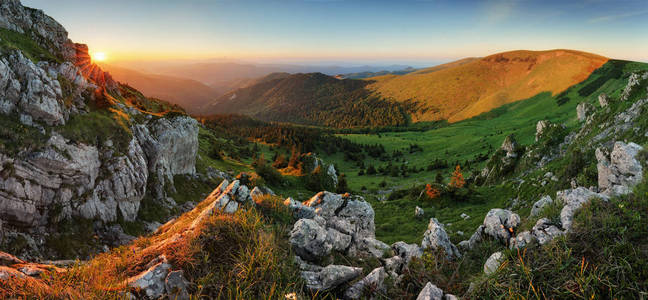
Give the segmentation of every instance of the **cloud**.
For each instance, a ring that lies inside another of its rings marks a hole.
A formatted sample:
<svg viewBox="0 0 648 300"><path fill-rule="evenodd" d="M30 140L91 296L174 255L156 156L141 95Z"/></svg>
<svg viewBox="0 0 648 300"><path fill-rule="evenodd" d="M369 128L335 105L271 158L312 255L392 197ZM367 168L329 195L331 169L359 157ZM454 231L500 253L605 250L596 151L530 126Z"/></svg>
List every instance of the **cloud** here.
<svg viewBox="0 0 648 300"><path fill-rule="evenodd" d="M629 13L610 15L602 16L594 18L588 20L589 23L598 23L609 22L627 18L641 15L648 14L648 10L642 10L644 11L629 12Z"/></svg>

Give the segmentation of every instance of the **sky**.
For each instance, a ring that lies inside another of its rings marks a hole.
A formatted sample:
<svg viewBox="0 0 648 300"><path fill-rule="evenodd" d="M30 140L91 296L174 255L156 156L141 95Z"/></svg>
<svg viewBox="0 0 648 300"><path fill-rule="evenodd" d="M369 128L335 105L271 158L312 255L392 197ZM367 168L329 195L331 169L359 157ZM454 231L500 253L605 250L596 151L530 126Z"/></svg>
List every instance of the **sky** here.
<svg viewBox="0 0 648 300"><path fill-rule="evenodd" d="M466 57L476 57L517 49L542 50L561 48L581 50L613 58L648 61L648 0L626 0L616 1L594 0L561 1L503 0L464 1L460 0L405 0L397 1L307 0L261 1L227 0L21 0L24 5L41 9L65 26L72 40L88 44L92 52L104 52L109 60L237 60L261 62L290 63L300 62L313 63L344 62L363 64L406 64L417 66Z"/></svg>

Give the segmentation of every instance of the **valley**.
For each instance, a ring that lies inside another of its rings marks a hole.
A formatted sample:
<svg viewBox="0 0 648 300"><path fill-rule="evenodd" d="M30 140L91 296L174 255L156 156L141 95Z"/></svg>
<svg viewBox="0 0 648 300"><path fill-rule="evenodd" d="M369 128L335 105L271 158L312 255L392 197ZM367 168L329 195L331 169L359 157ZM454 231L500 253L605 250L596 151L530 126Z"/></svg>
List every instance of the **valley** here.
<svg viewBox="0 0 648 300"><path fill-rule="evenodd" d="M64 26L43 11L24 6L19 0L0 0L0 298L14 299L600 299L640 299L648 293L648 63L616 59L575 50L511 51L461 59L428 68L290 65L286 64L200 63L162 64L149 73L93 60L89 46L71 41Z"/></svg>

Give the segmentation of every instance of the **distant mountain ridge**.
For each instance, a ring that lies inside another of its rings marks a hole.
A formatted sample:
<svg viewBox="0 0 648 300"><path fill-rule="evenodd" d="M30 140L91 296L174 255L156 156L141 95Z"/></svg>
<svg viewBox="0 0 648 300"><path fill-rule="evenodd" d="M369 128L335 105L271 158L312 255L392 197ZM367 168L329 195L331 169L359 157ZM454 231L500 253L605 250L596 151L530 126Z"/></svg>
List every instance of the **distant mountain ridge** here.
<svg viewBox="0 0 648 300"><path fill-rule="evenodd" d="M264 120L339 127L385 125L402 125L409 122L446 120L454 122L472 117L505 104L529 98L542 92L560 93L569 87L584 80L595 70L602 66L609 59L593 54L570 50L526 51L522 50L496 54L481 58L468 58L429 68L421 69L402 75L391 74L367 78L362 80L340 79L319 73L284 75L273 74L264 79L248 82L246 86L227 93L203 108L206 114L241 113ZM346 120L342 122L333 121L336 119Z"/></svg>

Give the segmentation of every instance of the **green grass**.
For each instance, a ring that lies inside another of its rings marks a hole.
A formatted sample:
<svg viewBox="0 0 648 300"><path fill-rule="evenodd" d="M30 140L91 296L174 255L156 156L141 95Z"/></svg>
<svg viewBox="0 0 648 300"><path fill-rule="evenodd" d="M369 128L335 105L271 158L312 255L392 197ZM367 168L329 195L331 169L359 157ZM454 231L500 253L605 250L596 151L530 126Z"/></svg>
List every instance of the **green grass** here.
<svg viewBox="0 0 648 300"><path fill-rule="evenodd" d="M598 107L598 94L606 93L613 98L618 98L626 84L629 72L648 69L648 64L629 62L611 61L584 81L555 96L548 93L542 93L531 98L503 106L473 118L426 131L383 132L376 134L342 134L338 135L360 144L382 144L390 155L395 149L404 152L403 158L382 160L369 157L364 160L365 167L371 165L375 167L384 166L389 162L399 166L403 164L424 168L436 159L446 160L451 167L443 170L424 171L407 176L357 175L360 170L356 162L345 161L342 153L322 156L325 161L336 165L341 173L346 174L350 188L357 193L364 194L372 204L376 213L377 236L390 242L402 239L413 242L419 242L430 216L434 216L444 223L451 223L450 232L459 231L470 234L483 218L489 208L501 207L513 198L520 197L527 201L536 201L543 195L555 195L556 190L567 187L568 182L550 182L545 186L535 186L527 182L513 191L513 187L505 188L477 189L477 195L489 195L481 202L451 205L437 209L428 204L408 198L380 203L375 196L380 192L388 194L393 191L434 182L435 175L440 172L446 183L452 173L453 163L472 160L479 155L492 155L492 149L498 149L507 135L514 133L519 144L531 146L534 142L537 121L546 119L554 123L565 124L568 130L573 130L581 125L576 118L576 106L581 102L588 102ZM551 163L544 172L540 170L530 174L540 181L543 173L550 170L557 174L566 166L566 160ZM463 167L465 178L482 170L486 160ZM417 205L433 213L420 220L413 218L414 208ZM409 144L416 144L423 148L422 152L408 153ZM458 216L464 211L472 217L467 221L460 220ZM630 101L616 105L625 107L630 105ZM558 99L567 97L567 102L559 103ZM585 174L582 182L592 181ZM601 85L594 89L592 81ZM379 186L383 181L387 183L385 187ZM522 210L528 215L528 207ZM582 97L584 88L588 93ZM363 187L368 189L361 193ZM453 240L460 239L454 235Z"/></svg>
<svg viewBox="0 0 648 300"><path fill-rule="evenodd" d="M0 28L0 55L12 50L21 50L24 55L35 63L42 60L49 61L61 61L59 59L37 44L32 38L27 35L14 31L2 28Z"/></svg>
<svg viewBox="0 0 648 300"><path fill-rule="evenodd" d="M128 146L132 138L132 134L129 128L124 125L122 117L107 110L94 110L86 114L78 114L72 115L65 125L57 127L56 130L66 138L72 141L84 143L90 145L97 145L111 139L118 153L124 154L127 152Z"/></svg>

